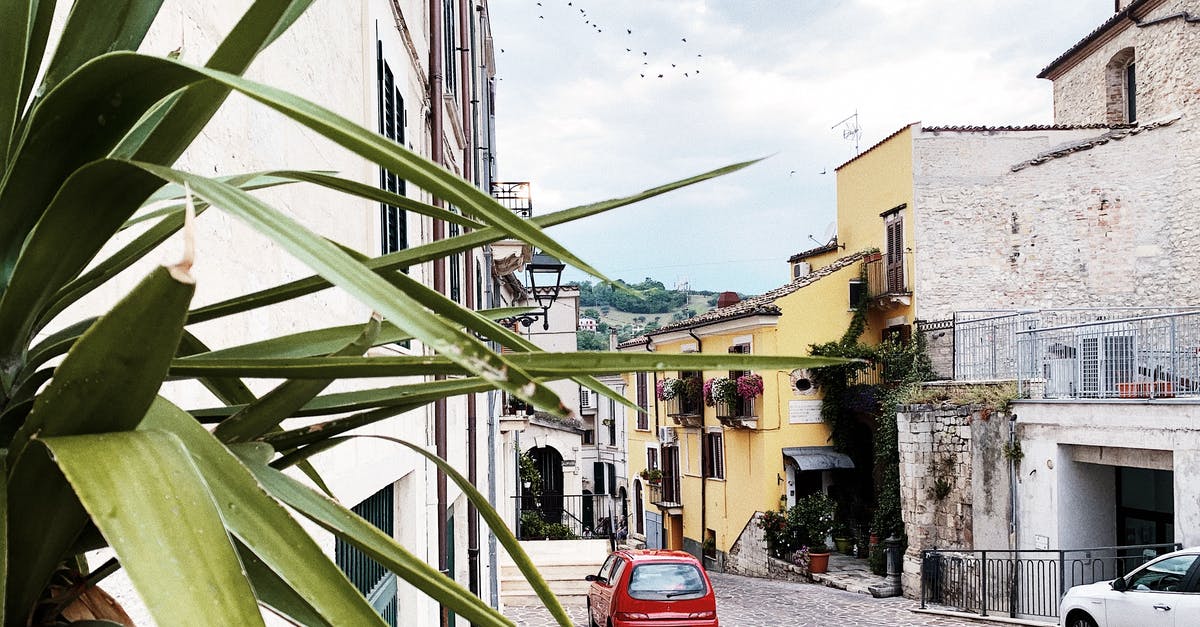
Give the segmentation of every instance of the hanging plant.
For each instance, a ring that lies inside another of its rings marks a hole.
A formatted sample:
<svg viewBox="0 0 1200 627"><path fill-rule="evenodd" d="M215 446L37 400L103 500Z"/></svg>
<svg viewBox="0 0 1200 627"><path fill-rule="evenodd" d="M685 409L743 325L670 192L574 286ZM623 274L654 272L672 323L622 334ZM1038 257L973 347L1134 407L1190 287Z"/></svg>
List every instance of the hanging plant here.
<svg viewBox="0 0 1200 627"><path fill-rule="evenodd" d="M739 396L737 382L727 377L719 377L707 380L704 385L704 396L705 404L709 406L715 406L719 404L731 405L737 402Z"/></svg>
<svg viewBox="0 0 1200 627"><path fill-rule="evenodd" d="M685 397L693 395L696 393L699 380L697 376L687 376L689 377L673 378L668 377L660 380L656 383L656 396L659 401L669 401L681 396Z"/></svg>
<svg viewBox="0 0 1200 627"><path fill-rule="evenodd" d="M736 381L737 394L744 399L752 399L762 394L764 389L762 376L752 373L738 377Z"/></svg>

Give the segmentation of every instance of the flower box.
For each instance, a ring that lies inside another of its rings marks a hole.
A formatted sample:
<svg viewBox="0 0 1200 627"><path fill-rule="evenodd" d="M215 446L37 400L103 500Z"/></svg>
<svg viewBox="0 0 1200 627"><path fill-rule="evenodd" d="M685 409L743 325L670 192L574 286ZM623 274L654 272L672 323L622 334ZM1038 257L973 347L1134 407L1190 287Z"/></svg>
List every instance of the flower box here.
<svg viewBox="0 0 1200 627"><path fill-rule="evenodd" d="M1175 396L1174 386L1174 382L1170 381L1148 381L1146 382L1124 382L1116 384L1119 398L1171 398Z"/></svg>

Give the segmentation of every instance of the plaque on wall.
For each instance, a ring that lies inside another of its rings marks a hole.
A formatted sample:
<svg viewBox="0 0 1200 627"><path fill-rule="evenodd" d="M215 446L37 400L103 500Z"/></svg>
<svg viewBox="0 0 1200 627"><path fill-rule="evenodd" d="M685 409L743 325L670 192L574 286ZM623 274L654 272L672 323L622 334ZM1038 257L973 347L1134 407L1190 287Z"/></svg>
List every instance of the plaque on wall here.
<svg viewBox="0 0 1200 627"><path fill-rule="evenodd" d="M788 412L789 424L800 424L819 423L822 421L820 413L822 401L818 400L789 400Z"/></svg>

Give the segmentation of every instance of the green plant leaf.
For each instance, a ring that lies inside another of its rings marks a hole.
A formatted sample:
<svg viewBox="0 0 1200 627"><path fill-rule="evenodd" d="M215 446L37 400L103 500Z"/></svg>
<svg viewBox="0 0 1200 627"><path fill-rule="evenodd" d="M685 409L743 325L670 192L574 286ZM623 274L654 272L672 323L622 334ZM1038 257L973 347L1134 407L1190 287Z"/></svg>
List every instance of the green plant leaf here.
<svg viewBox="0 0 1200 627"><path fill-rule="evenodd" d="M294 299L332 287L332 283L318 276L313 276L198 308L189 313L189 323L199 323ZM394 270L430 261L499 241L507 236L499 229L490 227L481 230L388 254L363 263L376 273ZM754 160L735 164L660 186L629 196L581 206L532 218L532 222L542 227L554 226L601 213L740 170L758 161Z"/></svg>
<svg viewBox="0 0 1200 627"><path fill-rule="evenodd" d="M55 7L54 0L0 0L0 24L5 24L5 36L0 39L0 66L6 69L0 73L0 172L6 169L14 138L20 125L21 114L32 88L42 57Z"/></svg>
<svg viewBox="0 0 1200 627"><path fill-rule="evenodd" d="M381 619L299 523L281 506L265 492L241 461L185 412L164 399L158 398L139 428L151 432L169 432L180 440L213 493L221 496L215 502L226 528L326 620L335 625L383 624Z"/></svg>
<svg viewBox="0 0 1200 627"><path fill-rule="evenodd" d="M568 412L554 392L511 365L474 337L437 316L429 316L411 296L396 289L381 277L369 271L335 245L313 234L296 222L245 192L215 181L147 163L129 164L179 184L186 182L197 195L244 221L279 244L306 264L334 280L346 291L385 316L399 327L410 332L428 346L517 397L555 414L564 415Z"/></svg>
<svg viewBox="0 0 1200 627"><path fill-rule="evenodd" d="M419 558L413 555L385 533L347 509L280 472L264 464L248 464L249 468L268 492L319 525L356 547L412 585L443 604L473 624L484 625L512 625L513 623L456 583Z"/></svg>
<svg viewBox="0 0 1200 627"><path fill-rule="evenodd" d="M241 380L237 375L232 377L199 377L199 382L203 385L219 400L229 405L238 404L246 405L257 400L256 396ZM208 352L208 347L200 340L185 329L181 338L179 349L177 353L181 357Z"/></svg>
<svg viewBox="0 0 1200 627"><path fill-rule="evenodd" d="M163 0L109 0L102 5L85 2L74 2L57 47L42 80L41 91L48 91L89 60L97 56L116 50L136 50L141 44L148 30L159 12Z"/></svg>
<svg viewBox="0 0 1200 627"><path fill-rule="evenodd" d="M205 623L229 625L263 625L251 586L247 581L209 489L177 436L161 431L124 432L47 438L39 441L51 454L95 523L116 551L126 572L153 617L160 624L170 624L181 617L204 617Z"/></svg>
<svg viewBox="0 0 1200 627"><path fill-rule="evenodd" d="M567 378L585 373L618 374L637 371L735 370L814 368L851 363L855 361L840 358L712 353L695 353L685 354L651 353L581 352L566 353L508 353L507 358L534 376L552 378ZM465 373L463 368L444 358L423 356L274 358L210 359L203 355L174 361L170 370L173 376L239 376L247 378L273 378L306 379L392 377L428 374L456 375Z"/></svg>
<svg viewBox="0 0 1200 627"><path fill-rule="evenodd" d="M226 443L244 442L257 437L274 429L284 420L300 409L332 383L334 379L315 379L311 380L287 380L256 401L252 402L229 418L220 423L213 432L214 436ZM335 352L332 356L361 356L374 344L380 329L379 317L372 317L357 339Z"/></svg>
<svg viewBox="0 0 1200 627"><path fill-rule="evenodd" d="M335 626L327 621L297 592L241 542L235 538L235 544L240 558L251 584L260 603L295 624L309 626ZM79 623L71 623L73 627Z"/></svg>

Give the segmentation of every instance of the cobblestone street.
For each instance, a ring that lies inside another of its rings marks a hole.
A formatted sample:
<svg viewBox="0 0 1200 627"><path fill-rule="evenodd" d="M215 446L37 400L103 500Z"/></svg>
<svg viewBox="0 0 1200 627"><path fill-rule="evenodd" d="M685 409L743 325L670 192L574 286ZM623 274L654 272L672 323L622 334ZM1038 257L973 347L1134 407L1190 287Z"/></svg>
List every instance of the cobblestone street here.
<svg viewBox="0 0 1200 627"><path fill-rule="evenodd" d="M716 573L709 573L718 596L718 616L723 627L827 626L850 627L951 627L980 624L972 621L913 613L914 602L903 598L879 599L816 585L761 579ZM542 608L510 608L506 613L517 625L525 627L542 627L555 625L548 613ZM582 606L567 607L577 625L586 626L586 613Z"/></svg>

